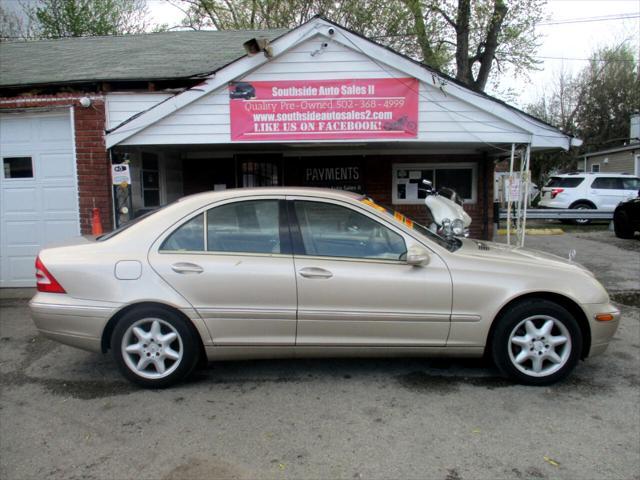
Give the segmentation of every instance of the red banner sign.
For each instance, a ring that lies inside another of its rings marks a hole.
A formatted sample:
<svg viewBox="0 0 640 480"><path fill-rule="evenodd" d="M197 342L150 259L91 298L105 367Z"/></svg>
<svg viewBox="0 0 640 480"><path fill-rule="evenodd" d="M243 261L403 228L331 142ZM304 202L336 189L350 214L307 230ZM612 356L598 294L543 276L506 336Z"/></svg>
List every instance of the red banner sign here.
<svg viewBox="0 0 640 480"><path fill-rule="evenodd" d="M237 82L230 85L231 141L244 141L326 140L331 139L387 139L416 138L418 121L418 81L414 78L394 78L388 79L310 80Z"/></svg>

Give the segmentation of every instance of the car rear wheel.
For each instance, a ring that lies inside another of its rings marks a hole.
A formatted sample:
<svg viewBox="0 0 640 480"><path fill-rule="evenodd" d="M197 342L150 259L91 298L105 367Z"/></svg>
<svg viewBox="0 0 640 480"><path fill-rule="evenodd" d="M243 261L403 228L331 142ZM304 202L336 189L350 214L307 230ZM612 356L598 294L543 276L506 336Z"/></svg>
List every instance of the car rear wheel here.
<svg viewBox="0 0 640 480"><path fill-rule="evenodd" d="M586 203L585 203L576 203L569 208L573 209L584 210L590 210L595 208L590 204ZM573 220L574 223L578 225L586 225L591 223L591 220L587 218L583 218L581 219L577 219Z"/></svg>
<svg viewBox="0 0 640 480"><path fill-rule="evenodd" d="M627 239L631 239L634 237L634 233L631 224L627 215L624 211L617 210L614 214L614 229L615 235L619 238Z"/></svg>
<svg viewBox="0 0 640 480"><path fill-rule="evenodd" d="M143 307L129 312L120 319L112 335L111 346L116 362L124 376L133 382L146 388L162 388L167 387L185 378L194 368L198 359L198 344L194 332L178 314L159 307Z"/></svg>
<svg viewBox="0 0 640 480"><path fill-rule="evenodd" d="M492 356L495 364L504 375L520 383L530 385L547 385L552 384L566 377L574 368L579 358L582 347L582 337L580 329L575 319L568 311L558 304L542 299L534 300L532 299L513 306L499 319L492 338Z"/></svg>

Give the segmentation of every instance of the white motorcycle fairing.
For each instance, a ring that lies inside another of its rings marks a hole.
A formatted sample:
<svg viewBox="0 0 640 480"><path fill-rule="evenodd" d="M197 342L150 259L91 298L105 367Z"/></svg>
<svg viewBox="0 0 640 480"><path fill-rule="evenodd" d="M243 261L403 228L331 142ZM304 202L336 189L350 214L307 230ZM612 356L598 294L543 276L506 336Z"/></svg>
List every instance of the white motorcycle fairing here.
<svg viewBox="0 0 640 480"><path fill-rule="evenodd" d="M434 222L438 225L442 225L445 219L452 221L456 219L461 219L463 222L465 230L468 228L471 222L471 218L460 205L449 199L440 195L430 195L426 197L425 202L431 213Z"/></svg>

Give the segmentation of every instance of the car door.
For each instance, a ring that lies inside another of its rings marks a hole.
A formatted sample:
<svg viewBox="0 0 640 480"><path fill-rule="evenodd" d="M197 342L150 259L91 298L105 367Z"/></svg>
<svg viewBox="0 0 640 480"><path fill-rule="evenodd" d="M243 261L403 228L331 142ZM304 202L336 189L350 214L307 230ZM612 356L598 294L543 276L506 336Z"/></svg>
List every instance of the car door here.
<svg viewBox="0 0 640 480"><path fill-rule="evenodd" d="M290 217L295 225L292 229L295 267L298 291L298 325L296 345L417 346L445 345L449 331L452 293L451 279L446 265L436 254L432 254L428 264L423 266L409 266L405 260L407 250L417 241L396 228L381 221L365 210L338 202L293 198L288 202Z"/></svg>
<svg viewBox="0 0 640 480"><path fill-rule="evenodd" d="M591 185L590 192L598 209L609 211L613 211L619 202L620 202L623 195L621 195L621 184L618 177L606 177L602 176L594 179Z"/></svg>
<svg viewBox="0 0 640 480"><path fill-rule="evenodd" d="M235 200L195 213L179 226L158 240L149 253L149 261L158 274L190 302L206 323L215 344L226 345L293 345L295 341L296 323L296 284L284 200L272 197L253 198L249 200Z"/></svg>

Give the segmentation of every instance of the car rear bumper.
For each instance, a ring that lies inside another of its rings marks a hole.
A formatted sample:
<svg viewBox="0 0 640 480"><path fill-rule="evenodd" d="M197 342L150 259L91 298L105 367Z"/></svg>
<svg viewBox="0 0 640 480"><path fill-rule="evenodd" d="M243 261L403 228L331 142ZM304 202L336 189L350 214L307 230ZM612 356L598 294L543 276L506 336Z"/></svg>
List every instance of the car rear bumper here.
<svg viewBox="0 0 640 480"><path fill-rule="evenodd" d="M570 206L570 202L563 200L559 200L547 198L542 198L537 206L540 208L545 208L568 209Z"/></svg>
<svg viewBox="0 0 640 480"><path fill-rule="evenodd" d="M119 305L107 304L99 302L76 299L69 296L60 294L38 293L29 303L31 316L39 332L43 335L65 344L86 350L100 352L102 333L107 322Z"/></svg>
<svg viewBox="0 0 640 480"><path fill-rule="evenodd" d="M590 357L603 353L607 348L619 325L620 321L620 311L613 305L609 303L605 304L583 304L582 307L586 314L591 328L591 346L588 355ZM595 319L597 314L609 313L613 316L613 320L607 321L599 321Z"/></svg>

